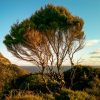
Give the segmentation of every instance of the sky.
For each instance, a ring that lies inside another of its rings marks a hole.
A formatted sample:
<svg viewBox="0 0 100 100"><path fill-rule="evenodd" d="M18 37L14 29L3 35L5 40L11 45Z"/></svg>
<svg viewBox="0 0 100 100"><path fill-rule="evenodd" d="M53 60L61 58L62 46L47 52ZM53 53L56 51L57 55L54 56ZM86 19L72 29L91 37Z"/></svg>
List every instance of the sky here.
<svg viewBox="0 0 100 100"><path fill-rule="evenodd" d="M83 19L84 21L84 25L83 30L86 36L85 42L86 44L84 48L76 53L74 56L74 60L75 64L77 63L78 59L82 58L81 59L81 64L85 65L100 66L100 0L0 0L0 51L3 55L3 56L7 58L14 64L16 64L20 66L31 66L32 64L27 62L21 61L23 60L18 59L11 54L11 53L7 51L6 47L3 43L4 37L8 34L10 30L12 25L15 23L16 23L17 19L21 22L25 19L30 17L36 10L39 10L42 5L43 8L46 4L51 3L55 5L55 6L60 5L65 7L73 14L71 15L76 15ZM66 61L62 64L64 65L68 65L70 64L69 61Z"/></svg>

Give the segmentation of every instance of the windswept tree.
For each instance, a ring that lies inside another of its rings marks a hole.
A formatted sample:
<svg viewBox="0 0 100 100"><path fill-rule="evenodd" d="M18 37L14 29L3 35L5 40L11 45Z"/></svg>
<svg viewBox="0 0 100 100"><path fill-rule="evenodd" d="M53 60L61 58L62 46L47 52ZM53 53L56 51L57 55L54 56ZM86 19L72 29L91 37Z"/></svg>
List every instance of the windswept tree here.
<svg viewBox="0 0 100 100"><path fill-rule="evenodd" d="M28 61L35 64L38 68L40 73L42 73L43 78L46 83L44 76L44 72L49 75L51 79L55 81L55 80L61 82L63 85L64 81L64 78L62 72L61 74L62 64L63 62L67 56L68 56L71 62L72 67L74 66L73 59L74 54L78 51L84 47L84 43L85 37L83 30L82 32L83 25L84 23L82 19L77 16L73 16L65 7L61 6L55 6L51 4L47 4L43 9L41 6L41 9L37 11L29 18L20 23L13 24L13 26L11 26L10 34L8 34L5 36L5 40L3 41L7 48L12 54L18 58L23 60ZM57 68L57 75L55 72L55 68ZM42 70L41 68L42 66Z"/></svg>

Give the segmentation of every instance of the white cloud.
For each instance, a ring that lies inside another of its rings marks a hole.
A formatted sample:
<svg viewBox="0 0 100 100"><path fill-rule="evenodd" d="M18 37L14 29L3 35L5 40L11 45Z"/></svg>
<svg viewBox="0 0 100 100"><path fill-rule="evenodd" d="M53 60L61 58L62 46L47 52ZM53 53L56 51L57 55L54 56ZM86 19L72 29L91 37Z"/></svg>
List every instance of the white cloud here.
<svg viewBox="0 0 100 100"><path fill-rule="evenodd" d="M95 39L96 40L92 40L86 41L86 46L96 45L96 44L100 42L100 38L99 40Z"/></svg>

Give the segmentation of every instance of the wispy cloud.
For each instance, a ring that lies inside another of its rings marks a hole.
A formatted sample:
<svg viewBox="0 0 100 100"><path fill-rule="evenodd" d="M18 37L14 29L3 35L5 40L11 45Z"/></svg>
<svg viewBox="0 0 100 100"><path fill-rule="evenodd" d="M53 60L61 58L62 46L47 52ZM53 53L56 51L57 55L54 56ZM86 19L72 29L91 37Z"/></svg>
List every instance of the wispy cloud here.
<svg viewBox="0 0 100 100"><path fill-rule="evenodd" d="M85 65L89 65L94 66L95 64L95 66L99 65L100 59L92 59L96 57L90 58L92 57L88 58L84 59L84 60L81 64Z"/></svg>
<svg viewBox="0 0 100 100"><path fill-rule="evenodd" d="M89 58L100 58L100 56L92 56Z"/></svg>
<svg viewBox="0 0 100 100"><path fill-rule="evenodd" d="M100 49L99 47L96 51L89 53L92 54L100 54Z"/></svg>
<svg viewBox="0 0 100 100"><path fill-rule="evenodd" d="M99 40L95 39L96 40L92 40L86 41L86 46L96 45L96 44L100 42L100 38Z"/></svg>
<svg viewBox="0 0 100 100"><path fill-rule="evenodd" d="M100 54L100 49L99 47L96 51L89 53L93 55L96 54ZM97 56L92 56L89 58L100 58L100 55L95 55Z"/></svg>
<svg viewBox="0 0 100 100"><path fill-rule="evenodd" d="M94 52L89 53L91 54L100 54L100 52L96 51Z"/></svg>

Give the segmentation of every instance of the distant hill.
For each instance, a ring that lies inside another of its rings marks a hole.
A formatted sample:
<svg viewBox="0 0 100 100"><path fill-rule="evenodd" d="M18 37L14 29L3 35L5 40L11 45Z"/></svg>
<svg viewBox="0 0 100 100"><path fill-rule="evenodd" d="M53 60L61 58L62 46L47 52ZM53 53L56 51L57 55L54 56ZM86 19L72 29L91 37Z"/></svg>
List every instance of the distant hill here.
<svg viewBox="0 0 100 100"><path fill-rule="evenodd" d="M16 80L17 77L25 75L31 73L27 71L22 69L16 65L13 64L6 58L0 53L0 93L5 90L8 90L10 88L12 80Z"/></svg>
<svg viewBox="0 0 100 100"><path fill-rule="evenodd" d="M0 53L0 63L4 64L5 65L11 64L11 62Z"/></svg>

